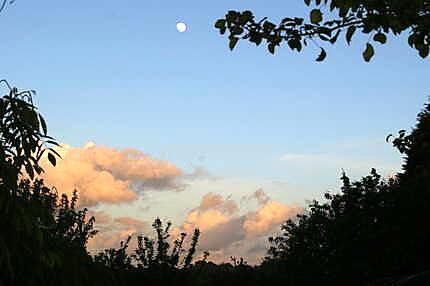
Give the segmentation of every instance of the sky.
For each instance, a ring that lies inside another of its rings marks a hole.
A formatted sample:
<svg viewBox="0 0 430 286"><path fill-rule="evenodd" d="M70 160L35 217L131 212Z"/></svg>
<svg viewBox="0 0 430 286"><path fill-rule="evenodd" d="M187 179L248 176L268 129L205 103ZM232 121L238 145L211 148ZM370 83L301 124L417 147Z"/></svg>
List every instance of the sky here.
<svg viewBox="0 0 430 286"><path fill-rule="evenodd" d="M199 227L206 233L201 246L211 250L213 259L221 261L235 251L252 262L264 253L266 237L274 233L282 222L302 209L310 199L321 198L324 192L339 190L342 168L353 178L365 176L373 166L386 177L400 169L401 157L385 140L387 135L414 126L416 115L429 97L428 80L429 62L418 57L415 51L408 47L405 36L389 39L389 45L376 47L376 55L370 64L360 58L367 38L358 36L349 48L343 40L327 48L328 56L324 63L314 62L319 50L311 48L300 54L281 48L275 56L245 42L240 42L233 53L228 48L227 39L219 35L213 24L229 10L253 10L258 17L268 16L276 21L285 16L306 16L308 11L301 0L231 1L136 1L24 1L18 0L1 14L2 33L1 76L19 88L37 90L35 101L47 120L50 134L63 143L63 160L56 169L48 169L46 179L68 193L76 186L80 191L82 204L98 217L99 236L89 244L95 249L114 246L128 234L150 229L151 221L157 216L172 220L177 231ZM178 33L175 27L178 21L187 23L188 32Z"/></svg>

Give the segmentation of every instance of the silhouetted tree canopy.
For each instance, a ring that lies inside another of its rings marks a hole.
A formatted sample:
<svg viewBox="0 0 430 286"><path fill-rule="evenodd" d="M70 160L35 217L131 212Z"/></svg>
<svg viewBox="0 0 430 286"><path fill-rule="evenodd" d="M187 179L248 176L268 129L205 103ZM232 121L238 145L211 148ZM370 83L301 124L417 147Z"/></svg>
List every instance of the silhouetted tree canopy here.
<svg viewBox="0 0 430 286"><path fill-rule="evenodd" d="M430 267L429 254L430 230L426 226L430 216L430 106L428 103L418 117L418 124L408 136L404 130L399 132L399 136L392 141L394 146L402 153L406 155L402 172L392 178L384 179L373 168L370 175L352 183L344 173L342 177L343 184L340 194L325 194L327 201L323 203L316 201L309 205L306 213L298 215L295 219L287 221L282 227L283 235L270 238L271 246L265 263L268 267L274 263L278 263L288 270L290 285L310 285L317 278L319 285L362 285L379 280L394 280L405 275L428 271Z"/></svg>
<svg viewBox="0 0 430 286"><path fill-rule="evenodd" d="M370 61L374 55L375 51L373 43L386 44L389 35L398 36L405 32L409 33L408 44L417 51L422 58L426 58L429 54L430 38L430 0L309 0L304 0L306 5L313 8L309 14L309 19L298 17L285 17L280 23L276 24L266 18L257 21L252 11L229 11L223 18L216 21L215 26L223 35L228 30L229 47L233 50L239 40L247 40L257 45L265 43L269 52L274 54L277 47L285 42L291 50L299 52L307 45L312 44L322 49L316 61L323 61L327 55L325 50L321 45L322 41L332 44L337 42L339 36L344 35L348 45L352 41L354 34L358 32L369 35L369 39L364 48L363 57L365 61Z"/></svg>
<svg viewBox="0 0 430 286"><path fill-rule="evenodd" d="M127 252L132 237L130 235L125 241L121 241L119 249L111 248L99 253L94 257L94 261L101 263L113 270L121 270L138 269L142 270L147 269L154 271L161 269L173 269L186 268L190 267L194 257L200 234L199 230L195 228L188 251L183 248L187 234L183 233L171 243L170 241L171 237L170 230L172 224L168 221L165 227L159 218L156 218L152 225L155 235L155 239L141 234L137 236L137 246L133 254Z"/></svg>

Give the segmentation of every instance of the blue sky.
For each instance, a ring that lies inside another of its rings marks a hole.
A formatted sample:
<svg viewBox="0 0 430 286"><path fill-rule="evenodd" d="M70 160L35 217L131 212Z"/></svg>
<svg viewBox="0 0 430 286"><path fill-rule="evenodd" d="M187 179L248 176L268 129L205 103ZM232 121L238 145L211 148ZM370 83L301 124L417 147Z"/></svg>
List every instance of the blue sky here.
<svg viewBox="0 0 430 286"><path fill-rule="evenodd" d="M110 1L75 1L63 3L56 1L18 1L7 9L0 19L3 30L1 63L4 77L19 87L36 89L38 93L37 102L48 120L51 132L62 141L72 145L81 145L90 140L116 147L134 147L187 167L197 164L206 164L208 169L224 176L282 178L286 171L275 161L285 153L302 153L336 152L337 141L377 141L375 148L390 149L386 144L381 143L387 134L412 125L416 115L429 94L426 75L430 64L420 59L402 40L392 39L389 46L377 47L377 53L373 63L367 64L361 60L362 39L358 39L351 48L345 50L343 41L329 49L329 56L326 62L318 64L312 60L319 51L310 49L303 54L295 55L286 48L273 56L244 42L233 53L228 50L226 41L213 28L213 22L230 9L253 9L257 15L272 17L275 21L283 15L305 15L306 11L301 0L293 1L221 1L212 2L192 1ZM383 160L389 160L393 154L385 150L372 150L366 145L360 152L373 152ZM188 24L189 32L181 34L176 32L175 23L180 20Z"/></svg>
<svg viewBox="0 0 430 286"><path fill-rule="evenodd" d="M301 0L274 1L111 1L24 1L18 0L0 16L2 31L1 76L20 88L38 90L36 100L49 125L51 134L61 141L74 146L81 146L88 141L117 148L133 147L158 158L168 160L186 170L201 166L211 174L225 179L231 187L225 194L234 193L235 186L242 190L266 186L273 197L299 202L319 196L326 190L336 186L341 168L347 169L356 177L366 174L366 170L378 166L387 173L399 166L399 155L384 141L387 134L410 128L429 94L428 79L429 61L422 60L407 44L404 37L389 40L389 45L376 47L376 56L370 64L360 58L366 39L358 36L351 47L347 48L343 40L328 49L328 59L323 63L314 62L319 50L311 48L299 55L282 48L275 56L241 41L233 53L228 50L227 39L219 35L213 27L214 21L230 9L251 9L259 16L268 16L278 21L282 16L303 16L308 13ZM272 184L280 181L289 183L297 192L288 193ZM185 33L178 33L175 28L176 21L185 21L190 29ZM197 194L203 194L206 190L193 190ZM197 195L191 199L197 202L201 196ZM164 193L156 200L163 200Z"/></svg>

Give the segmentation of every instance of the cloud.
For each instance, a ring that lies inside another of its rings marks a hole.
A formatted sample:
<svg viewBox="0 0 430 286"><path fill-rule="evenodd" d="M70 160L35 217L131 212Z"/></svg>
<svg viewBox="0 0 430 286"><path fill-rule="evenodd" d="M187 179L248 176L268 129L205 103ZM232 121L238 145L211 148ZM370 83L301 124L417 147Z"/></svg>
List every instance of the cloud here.
<svg viewBox="0 0 430 286"><path fill-rule="evenodd" d="M250 195L243 197L241 201L248 201L253 200L257 201L257 210L251 211L241 210L235 201L217 194L211 193L205 195L198 206L188 212L186 219L184 223L177 232L184 231L190 234L194 228L199 228L202 232L199 245L200 250L208 250L216 254L211 258L219 261L223 257L233 254L235 249L240 246L243 256L250 258L254 262L257 254L260 255L266 251L264 241L286 220L296 215L302 209L294 205L288 205L272 200L261 188ZM259 245L254 245L253 241L259 241Z"/></svg>
<svg viewBox="0 0 430 286"><path fill-rule="evenodd" d="M246 219L243 226L248 237L254 237L266 234L274 228L272 227L278 226L288 218L292 217L297 214L300 210L300 208L296 206L288 206L279 202L275 201L269 201L260 208L255 212L247 213Z"/></svg>
<svg viewBox="0 0 430 286"><path fill-rule="evenodd" d="M152 190L178 190L184 186L180 182L182 171L170 162L154 159L136 149L126 149L122 150L96 145L90 142L82 148L75 148L65 145L59 151L63 158L58 160L56 168L52 167L46 160L42 163L46 172L44 178L48 184L56 187L62 193L71 194L75 188L79 193L81 206L92 206L101 203L118 203L135 201L138 197L138 192L143 189Z"/></svg>
<svg viewBox="0 0 430 286"><path fill-rule="evenodd" d="M95 216L96 220L95 227L99 232L96 236L90 239L88 243L89 252L96 253L108 248L117 248L120 244L120 242L125 240L129 236L136 236L137 233L146 232L149 225L147 222L131 217L119 217L114 219L108 214L102 211L94 212L89 211L89 214ZM134 239L129 249L134 249L136 242Z"/></svg>
<svg viewBox="0 0 430 286"><path fill-rule="evenodd" d="M112 217L107 213L103 211L91 211L90 209L87 216L88 218L93 217L96 219L95 224L98 225L104 225L108 224L112 221Z"/></svg>
<svg viewBox="0 0 430 286"><path fill-rule="evenodd" d="M217 180L217 177L214 176L205 169L204 167L200 166L196 166L193 171L183 176L185 178L191 181L196 180L200 180L204 179L214 181L212 180Z"/></svg>
<svg viewBox="0 0 430 286"><path fill-rule="evenodd" d="M202 199L200 206L195 209L196 210L200 212L205 211L212 210L216 210L222 213L231 214L232 214L238 211L238 207L237 205L233 200L229 199L224 199L221 195L212 193L210 193L205 195Z"/></svg>
<svg viewBox="0 0 430 286"><path fill-rule="evenodd" d="M236 203L232 200L228 199L224 199L221 195L212 193L208 193L203 197L199 206L195 208L188 212L185 222L183 227L186 232L191 232L197 226L201 231L205 231L213 228L218 225L226 223L230 220L231 216L238 212L239 209Z"/></svg>
<svg viewBox="0 0 430 286"><path fill-rule="evenodd" d="M210 259L218 263L228 261L230 256L243 257L251 264L260 262L267 250L267 237L273 235L284 221L296 215L301 209L294 205L287 205L271 199L262 188L258 190L249 195L242 197L241 201L255 202L255 209L248 210L248 206L240 207L238 203L229 197L214 193L209 193L203 196L198 206L189 210L183 223L178 227L172 228L171 238L175 239L182 232L187 233L190 240L195 228L199 228L201 232L198 249L196 257L200 257L203 251L208 250L211 254ZM118 247L121 240L125 240L130 235L134 236L138 233L152 233L151 223L127 216L112 218L107 214L99 211L89 213L96 216L96 228L100 230L99 234L89 242L88 248L94 253L110 247ZM129 250L134 249L135 240L133 240Z"/></svg>
<svg viewBox="0 0 430 286"><path fill-rule="evenodd" d="M244 216L240 216L236 217L233 217L208 229L202 233L200 244L200 249L205 250L213 251L214 250L221 250L227 247L236 242L243 241L246 237L246 232L243 226L246 219Z"/></svg>
<svg viewBox="0 0 430 286"><path fill-rule="evenodd" d="M260 188L250 195L248 196L243 196L241 200L242 203L246 203L255 199L259 205L263 205L269 202L270 201L270 197L266 194L262 188Z"/></svg>
<svg viewBox="0 0 430 286"><path fill-rule="evenodd" d="M128 217L120 217L115 219L115 222L120 225L130 228L137 230L135 231L142 230L146 227L147 227L147 223L143 221L134 218Z"/></svg>

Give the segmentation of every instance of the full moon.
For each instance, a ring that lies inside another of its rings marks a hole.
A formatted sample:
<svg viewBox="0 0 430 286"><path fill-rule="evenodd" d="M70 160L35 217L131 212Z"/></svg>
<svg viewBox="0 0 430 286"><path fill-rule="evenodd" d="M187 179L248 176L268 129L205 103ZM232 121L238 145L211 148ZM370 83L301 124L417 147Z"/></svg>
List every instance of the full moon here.
<svg viewBox="0 0 430 286"><path fill-rule="evenodd" d="M182 33L186 31L187 29L187 28L186 24L182 22L178 22L176 25L176 28L178 32Z"/></svg>

